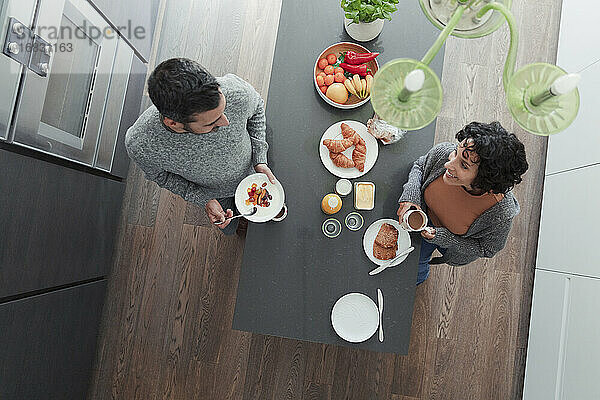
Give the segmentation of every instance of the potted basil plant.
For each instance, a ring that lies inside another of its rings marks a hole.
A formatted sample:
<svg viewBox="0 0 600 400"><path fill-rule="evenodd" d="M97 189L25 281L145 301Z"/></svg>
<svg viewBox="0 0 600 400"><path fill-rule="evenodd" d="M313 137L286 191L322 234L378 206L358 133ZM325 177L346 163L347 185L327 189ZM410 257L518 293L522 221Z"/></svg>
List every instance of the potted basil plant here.
<svg viewBox="0 0 600 400"><path fill-rule="evenodd" d="M391 21L391 14L396 11L399 0L341 0L341 7L344 12L344 25L347 32L354 40L363 42L372 40L379 35L383 28L384 22L386 19Z"/></svg>

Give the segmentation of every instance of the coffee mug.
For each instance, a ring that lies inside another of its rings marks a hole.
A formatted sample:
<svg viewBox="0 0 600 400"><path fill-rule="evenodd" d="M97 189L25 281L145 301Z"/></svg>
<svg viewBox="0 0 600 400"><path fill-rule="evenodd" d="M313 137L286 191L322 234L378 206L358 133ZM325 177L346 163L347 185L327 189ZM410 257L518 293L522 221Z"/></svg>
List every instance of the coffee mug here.
<svg viewBox="0 0 600 400"><path fill-rule="evenodd" d="M427 227L428 219L426 213L421 210L417 209L411 209L406 212L403 216L402 221L400 225L407 231L420 231Z"/></svg>

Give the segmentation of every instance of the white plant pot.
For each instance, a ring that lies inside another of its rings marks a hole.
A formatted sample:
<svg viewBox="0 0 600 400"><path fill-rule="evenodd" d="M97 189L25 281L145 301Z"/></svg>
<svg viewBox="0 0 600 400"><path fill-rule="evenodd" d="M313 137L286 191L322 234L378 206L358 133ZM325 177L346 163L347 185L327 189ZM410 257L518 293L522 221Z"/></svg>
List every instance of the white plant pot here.
<svg viewBox="0 0 600 400"><path fill-rule="evenodd" d="M380 34L383 28L384 24L384 19L378 19L372 22L368 23L364 23L360 22L357 24L351 22L353 21L344 17L344 26L346 30L350 37L357 41L364 42L372 40Z"/></svg>

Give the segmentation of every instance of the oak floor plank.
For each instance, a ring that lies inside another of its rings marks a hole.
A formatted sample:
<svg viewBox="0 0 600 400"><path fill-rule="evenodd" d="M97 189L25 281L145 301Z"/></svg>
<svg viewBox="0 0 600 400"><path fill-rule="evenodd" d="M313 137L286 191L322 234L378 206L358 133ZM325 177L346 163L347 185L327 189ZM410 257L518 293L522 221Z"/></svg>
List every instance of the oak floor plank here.
<svg viewBox="0 0 600 400"><path fill-rule="evenodd" d="M307 354L309 343L295 340L283 338L281 343L277 360L275 365L276 377L275 388L272 399L275 400L287 400L298 399L303 396L305 375L305 366L307 359Z"/></svg>
<svg viewBox="0 0 600 400"><path fill-rule="evenodd" d="M251 367L247 369L245 380L243 400L263 400L272 399L275 385L275 380L276 374L275 367L280 346L282 339L271 336L252 334L248 364Z"/></svg>
<svg viewBox="0 0 600 400"><path fill-rule="evenodd" d="M105 398L110 392L110 398L122 398L124 383L127 378L126 373L132 360L132 345L135 334L135 328L139 310L138 306L140 301L144 283L143 274L139 272L145 268L149 255L152 243L153 229L146 227L127 225L124 234L130 241L124 243L120 259L113 269L110 279L109 293L119 292L119 298L106 303L102 331L113 332L117 339L113 342L105 341L100 341L95 374L90 392L95 398Z"/></svg>
<svg viewBox="0 0 600 400"><path fill-rule="evenodd" d="M332 385L334 377L338 346L326 344L309 343L308 348L306 367L304 373L306 382L319 385Z"/></svg>
<svg viewBox="0 0 600 400"><path fill-rule="evenodd" d="M210 227L212 234L210 240L205 243L207 254L206 263L202 280L202 288L199 294L202 309L201 316L197 322L196 340L193 350L195 359L207 362L217 362L220 351L228 351L222 342L222 336L213 334L224 328L231 329L237 289L237 285L243 250L243 240L237 235L225 236L215 227Z"/></svg>
<svg viewBox="0 0 600 400"><path fill-rule="evenodd" d="M355 363L358 355L358 351L345 347L338 347L334 373L331 395L332 399L345 399L349 394L349 389L351 382L351 368Z"/></svg>
<svg viewBox="0 0 600 400"><path fill-rule="evenodd" d="M306 382L304 392L301 398L303 400L332 400L331 393L331 385L326 384L322 384L311 382Z"/></svg>
<svg viewBox="0 0 600 400"><path fill-rule="evenodd" d="M144 286L139 307L139 315L136 327L136 336L134 346L138 348L132 357L133 361L129 374L128 391L135 394L135 398L148 398L152 395L156 396L160 369L156 365L161 365L165 358L162 350L166 336L165 322L168 318L168 307L171 301L163 302L159 299L170 299L173 292L171 271L177 257L185 208L185 200L165 190L161 190L156 226L154 230L151 252L148 260Z"/></svg>
<svg viewBox="0 0 600 400"><path fill-rule="evenodd" d="M146 180L143 172L135 163L130 163L130 167L127 180L127 187L131 187L131 201L124 203L128 206L127 211L127 224L145 226L151 227L155 225L160 195L160 189L156 183Z"/></svg>
<svg viewBox="0 0 600 400"><path fill-rule="evenodd" d="M173 281L172 288L176 290L170 298L170 304L167 316L165 336L166 340L163 351L166 356L166 361L162 363L159 381L163 398L174 398L187 372L187 364L190 359L188 350L193 342L192 337L193 327L201 311L195 297L200 291L207 255L203 250L206 243L209 239L211 232L204 229L184 224L182 228L181 237L176 262L173 266Z"/></svg>
<svg viewBox="0 0 600 400"><path fill-rule="evenodd" d="M433 324L431 317L431 302L429 297L423 294L430 288L427 281L417 289L415 300L408 355L400 355L396 356L394 369L392 390L395 394L407 396L422 397L424 388L427 369L426 358L431 343L430 339L434 337Z"/></svg>
<svg viewBox="0 0 600 400"><path fill-rule="evenodd" d="M242 400L244 395L244 389L246 385L246 377L250 345L252 337L251 333L229 329L225 329L219 333L223 336L222 349L228 350L220 352L218 362L215 369L218 379L213 386L213 398L220 398L224 400Z"/></svg>
<svg viewBox="0 0 600 400"><path fill-rule="evenodd" d="M390 400L420 400L420 398L416 397L412 397L401 395L396 394L392 394Z"/></svg>
<svg viewBox="0 0 600 400"><path fill-rule="evenodd" d="M244 29L242 33L242 39L239 58L237 65L236 74L251 83L261 95L265 102L267 102L267 98L278 27L279 16L281 8L282 0L261 0L248 2L246 13L246 19L248 22L244 24Z"/></svg>

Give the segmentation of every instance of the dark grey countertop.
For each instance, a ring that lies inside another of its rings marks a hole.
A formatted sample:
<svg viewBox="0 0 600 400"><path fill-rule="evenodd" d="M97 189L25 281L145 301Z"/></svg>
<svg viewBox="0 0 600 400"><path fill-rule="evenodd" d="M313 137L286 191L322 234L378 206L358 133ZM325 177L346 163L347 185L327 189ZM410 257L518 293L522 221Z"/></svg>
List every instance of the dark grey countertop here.
<svg viewBox="0 0 600 400"><path fill-rule="evenodd" d="M382 352L408 354L420 240L418 235L412 237L415 250L401 265L372 277L367 273L377 266L369 261L362 248L363 233L371 223L381 218L396 218L397 202L413 161L432 147L434 135L434 123L418 131L409 132L400 142L386 146L379 144L379 157L373 169L363 176L352 181L370 181L376 184L375 207L372 211L359 211L365 219L364 227L355 233L346 229L335 239L326 238L321 231L322 222L329 217L320 210L320 201L325 194L334 192L335 182L339 179L327 171L321 162L318 150L319 140L329 125L342 120L355 120L365 123L374 114L370 103L354 110L339 110L325 103L316 91L312 79L315 60L323 49L339 41L354 41L345 33L340 2L303 2L284 0L282 8L268 97L267 114L268 133L270 137L269 164L285 189L289 216L281 223L249 224L233 323L234 329L317 342L343 345ZM396 58L422 58L440 32L425 18L416 2L401 2L391 22L387 21L379 37L362 45L373 51L380 52L379 65ZM359 292L369 296L377 303L377 288L381 288L385 299L383 323L386 340L380 344L376 334L361 344L351 344L338 337L331 326L330 314L335 301L346 293ZM344 199L342 210L333 216L342 222L345 216L354 209L350 196ZM441 78L443 55L442 49L430 65Z"/></svg>

